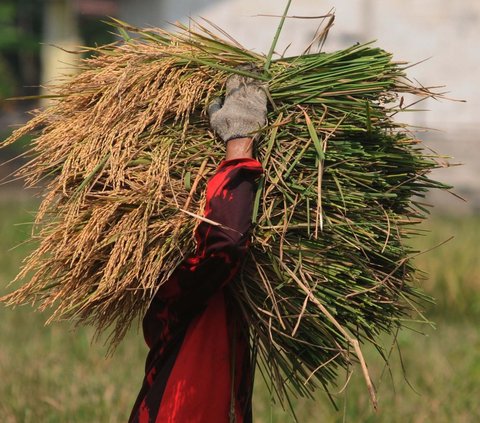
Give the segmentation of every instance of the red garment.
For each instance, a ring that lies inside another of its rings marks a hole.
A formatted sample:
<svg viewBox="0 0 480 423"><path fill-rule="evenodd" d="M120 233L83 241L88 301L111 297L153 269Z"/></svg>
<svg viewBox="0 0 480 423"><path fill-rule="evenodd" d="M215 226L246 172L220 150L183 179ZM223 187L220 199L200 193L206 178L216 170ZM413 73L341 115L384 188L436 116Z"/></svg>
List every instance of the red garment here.
<svg viewBox="0 0 480 423"><path fill-rule="evenodd" d="M165 284L161 286L143 320L143 329L146 342L150 349L146 362L146 373L142 387L130 417L130 422L185 423L248 423L252 422L251 405L251 396L253 377L248 345L248 329L226 286L236 273L248 247L248 239L256 181L262 170L260 163L252 159L237 159L222 162L207 186L207 197L205 217L222 225L218 227L202 221L196 231L197 249L194 256L184 260Z"/></svg>

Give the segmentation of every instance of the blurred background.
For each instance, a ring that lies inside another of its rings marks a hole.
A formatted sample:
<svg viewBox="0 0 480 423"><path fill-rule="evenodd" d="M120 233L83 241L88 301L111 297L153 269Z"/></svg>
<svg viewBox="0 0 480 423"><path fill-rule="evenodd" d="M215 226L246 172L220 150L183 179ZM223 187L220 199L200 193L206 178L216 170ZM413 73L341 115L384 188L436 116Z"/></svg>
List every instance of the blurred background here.
<svg viewBox="0 0 480 423"><path fill-rule="evenodd" d="M368 360L378 391L380 406L377 414L372 411L361 375L356 372L346 390L337 394L338 411L334 409L321 391L316 400L299 400L294 406L300 422L480 422L480 331L478 323L480 316L480 148L476 129L480 107L480 49L480 2L473 0L454 2L446 0L294 0L277 50L288 55L301 53L313 37L321 20L300 18L323 15L334 10L337 18L324 49L329 51L372 40L379 46L394 53L396 60L414 63L429 59L409 69L409 76L425 86L446 86L438 89L453 100L430 100L420 104L418 113L404 113L399 119L413 125L427 148L452 157L451 162L463 164L439 170L434 177L455 186L454 192L466 201L447 193L432 193L429 199L434 206L423 238L412 241L421 250L432 250L416 258L419 267L427 273L418 283L436 299L437 305L426 306L425 313L435 326L418 325L401 332L397 339L401 353L392 346L390 367L373 351L367 351ZM271 0L0 0L0 139L5 139L12 130L30 118L28 111L41 106L37 100L12 101L7 98L48 94L48 84L71 70L77 58L69 52L81 46L93 46L113 41L115 36L104 22L110 15L139 26L170 26L168 22L205 18L220 26L247 48L267 53L286 1ZM92 331L87 327L74 331L68 323L44 327L49 313L34 313L31 307L9 309L0 304L0 422L120 422L126 420L141 383L146 350L140 333L133 329L113 357L107 357L102 343L91 344ZM33 191L23 189L20 181L0 184L0 294L10 291L6 286L31 248L24 244L37 202ZM271 406L268 391L258 376L255 399L255 422L291 422L294 418L277 406ZM0 182L23 163L23 159L10 160L23 152L30 139L25 139L22 143L0 150ZM390 350L392 339L385 337L384 346Z"/></svg>

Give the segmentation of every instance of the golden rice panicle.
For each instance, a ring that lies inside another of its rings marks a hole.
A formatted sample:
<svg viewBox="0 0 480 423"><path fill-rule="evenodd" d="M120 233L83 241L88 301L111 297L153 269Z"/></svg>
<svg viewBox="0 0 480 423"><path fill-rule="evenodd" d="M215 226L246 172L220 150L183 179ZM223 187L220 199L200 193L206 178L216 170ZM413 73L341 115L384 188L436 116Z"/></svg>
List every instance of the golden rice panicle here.
<svg viewBox="0 0 480 423"><path fill-rule="evenodd" d="M94 324L101 330L112 324L116 325L115 343L122 338L133 317L142 311L159 285L167 278L187 251L194 222L179 210L189 200L190 209L197 213L201 194L188 192L181 175L171 175L172 159L182 148L198 149L195 143L210 141L208 132L202 131L195 142L184 139L190 117L197 108L201 114L206 99L219 88L220 77L208 70L198 73L178 64L174 58L164 56L166 47L138 42L132 42L112 48L100 49L94 57L83 60L81 73L54 88L58 96L55 103L13 134L6 142L10 143L38 129L39 133L31 148L36 157L19 171L29 185L39 184L48 174L49 178L36 220L38 247L27 260L17 279L33 275L20 289L4 298L9 304L40 301L40 308L56 307L51 319L73 317ZM201 189L204 182L196 185Z"/></svg>

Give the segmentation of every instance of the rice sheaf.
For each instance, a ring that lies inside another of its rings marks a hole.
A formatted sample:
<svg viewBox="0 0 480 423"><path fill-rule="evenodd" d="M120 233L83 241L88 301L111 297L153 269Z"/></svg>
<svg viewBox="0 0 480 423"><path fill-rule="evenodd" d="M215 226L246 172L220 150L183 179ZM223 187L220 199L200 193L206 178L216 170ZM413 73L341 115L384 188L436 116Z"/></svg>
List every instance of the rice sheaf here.
<svg viewBox="0 0 480 423"><path fill-rule="evenodd" d="M392 55L370 44L358 44L344 50L274 59L266 68L266 57L250 51L202 26L195 30L179 26L174 33L158 29L138 29L116 21L124 37L120 42L92 49L81 62L77 73L52 87L55 99L48 107L40 111L3 144L11 144L27 134L36 135L31 145L32 159L19 172L29 186L43 185L43 194L31 239L37 244L17 278L23 285L1 300L11 304L35 303L40 309L53 308L51 320L67 318L109 332L112 345L119 343L137 316L142 316L159 285L165 282L182 259L194 251L193 230L201 218L205 185L225 153L209 127L205 109L213 97L222 94L228 74L239 73L262 80L269 95L268 125L260 131L256 154L265 169L255 199L251 248L237 278L231 287L250 325L251 341L263 373L281 399L285 395L311 396L320 385L328 392L340 369L350 370L353 362L359 361L373 397L373 390L360 346L371 342L383 353L377 341L380 333L395 333L408 319L417 319L426 296L417 286L409 238L419 234L418 226L429 214L422 200L428 190L450 188L429 178L430 171L443 166L438 156L426 152L410 129L393 118L405 109L404 94L426 98L436 95L427 88L413 85L405 76L406 64L392 61ZM266 71L255 74L236 67L249 62Z"/></svg>

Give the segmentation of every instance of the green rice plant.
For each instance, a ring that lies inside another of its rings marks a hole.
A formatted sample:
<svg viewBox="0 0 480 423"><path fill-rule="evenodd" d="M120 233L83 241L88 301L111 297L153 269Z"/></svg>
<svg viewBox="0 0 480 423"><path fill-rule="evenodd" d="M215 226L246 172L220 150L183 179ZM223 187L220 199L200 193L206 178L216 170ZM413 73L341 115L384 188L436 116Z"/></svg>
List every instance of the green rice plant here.
<svg viewBox="0 0 480 423"><path fill-rule="evenodd" d="M201 215L206 181L225 155L208 126L205 108L214 95L222 94L227 77L234 72L262 80L270 98L269 123L261 132L256 155L266 169L255 199L251 250L235 283L230 286L250 324L252 348L273 393L283 402L297 395L310 397L320 385L327 391L341 368L349 372L358 360L375 405L375 392L360 345L372 343L385 360L389 360L377 340L381 332L394 333L408 320L425 320L421 310L428 297L415 286L413 251L405 241L419 233L416 225L426 218L429 208L421 201L428 190L450 188L429 178L429 171L442 166L436 155L425 152L409 129L392 118L404 108L403 93L425 98L436 95L430 89L412 84L406 77L407 64L392 61L392 55L370 44L358 44L340 51L273 59L273 48L267 57L246 50L231 39L223 39L204 26L194 29L179 26L176 32L135 28L116 20L115 25L123 35L121 42L92 49L90 57L82 61L78 74L54 86L54 102L6 140L7 145L33 132L32 160L19 171L31 186L47 181L33 236L39 245L27 259L17 279L31 275L20 288L2 299L10 304L35 303L42 309L54 307L51 320L67 318L96 327L99 332L111 328L111 345L117 345L136 316L142 315L160 284L167 280L181 260L194 250L193 230ZM251 62L264 72L254 73L236 67Z"/></svg>

